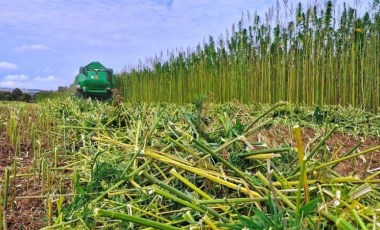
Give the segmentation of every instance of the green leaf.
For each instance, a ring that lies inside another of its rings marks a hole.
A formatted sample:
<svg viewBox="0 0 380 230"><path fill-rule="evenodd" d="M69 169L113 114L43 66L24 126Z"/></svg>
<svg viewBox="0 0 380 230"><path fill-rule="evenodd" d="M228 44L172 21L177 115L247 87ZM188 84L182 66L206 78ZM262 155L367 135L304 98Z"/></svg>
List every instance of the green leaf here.
<svg viewBox="0 0 380 230"><path fill-rule="evenodd" d="M278 211L273 198L272 195L269 195L269 197L268 201L270 213L274 215L274 216L278 214Z"/></svg>
<svg viewBox="0 0 380 230"><path fill-rule="evenodd" d="M262 225L256 224L261 222L259 221L254 221L253 218L250 218L246 216L243 216L239 217L239 218L242 227L246 227L250 229L262 229Z"/></svg>
<svg viewBox="0 0 380 230"><path fill-rule="evenodd" d="M321 198L319 197L317 197L306 204L299 209L299 216L300 218L302 217L304 218L309 216L312 212L313 213L317 206ZM300 220L299 218L299 222Z"/></svg>
<svg viewBox="0 0 380 230"><path fill-rule="evenodd" d="M264 222L266 226L273 226L274 224L272 220L267 216L267 214L260 210L257 209L253 212L255 213L255 217L258 217L256 218L262 221L260 222Z"/></svg>

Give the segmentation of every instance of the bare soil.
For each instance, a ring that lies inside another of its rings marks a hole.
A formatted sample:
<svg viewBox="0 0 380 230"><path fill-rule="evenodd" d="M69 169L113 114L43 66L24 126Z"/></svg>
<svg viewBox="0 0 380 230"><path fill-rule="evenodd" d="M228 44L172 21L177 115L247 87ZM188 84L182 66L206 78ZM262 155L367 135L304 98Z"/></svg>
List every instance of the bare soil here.
<svg viewBox="0 0 380 230"><path fill-rule="evenodd" d="M353 136L353 134L336 131L332 135L326 142L326 145L329 150L330 155L323 156L315 155L321 162L328 162L339 158L349 151L361 141L364 143L356 150L361 151L366 150L380 145L380 138L374 137L369 137ZM359 157L339 163L334 169L339 174L342 176L347 176L352 175L363 179L372 174L371 170L375 169L380 167L380 151L376 151L361 157ZM253 135L251 138L252 142L263 141L270 147L274 147L286 144L293 146L296 146L292 129L292 127L278 125L278 126L270 128L266 130L262 130ZM318 144L322 137L321 130L317 130L310 128L302 128L302 141L305 148L310 151L312 149Z"/></svg>
<svg viewBox="0 0 380 230"><path fill-rule="evenodd" d="M45 207L42 198L36 198L18 199L21 197L41 195L41 188L38 176L36 175L17 177L15 180L13 176L14 172L13 168L14 166L15 150L3 136L0 139L0 172L1 178L4 178L4 172L6 167L9 167L10 179L8 192L9 196L8 201L8 207L6 211L6 218L8 229L39 229L47 225L47 221L45 211ZM21 145L21 153L17 161L17 175L22 174L26 174L32 172L33 165L32 160L33 156L29 155L30 151L30 145Z"/></svg>

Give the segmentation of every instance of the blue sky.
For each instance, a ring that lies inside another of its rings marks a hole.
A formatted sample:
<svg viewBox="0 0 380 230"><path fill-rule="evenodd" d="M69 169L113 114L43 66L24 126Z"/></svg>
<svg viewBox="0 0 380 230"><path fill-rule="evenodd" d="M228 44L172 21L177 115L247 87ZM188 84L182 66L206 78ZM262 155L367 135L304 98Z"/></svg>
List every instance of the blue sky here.
<svg viewBox="0 0 380 230"><path fill-rule="evenodd" d="M120 72L127 66L137 64L140 59L144 62L148 57L177 48L194 47L210 35L217 37L222 34L241 18L242 12L257 12L261 17L277 1L273 0L123 0L1 0L0 13L0 87L19 88L50 89L55 90L59 86L68 86L73 82L79 66L87 64L92 61L99 61L116 72ZM350 5L360 3L362 8L368 7L369 0L347 0ZM299 1L288 0L288 5L295 4ZM301 1L306 5L309 1ZM314 3L319 0L310 0Z"/></svg>

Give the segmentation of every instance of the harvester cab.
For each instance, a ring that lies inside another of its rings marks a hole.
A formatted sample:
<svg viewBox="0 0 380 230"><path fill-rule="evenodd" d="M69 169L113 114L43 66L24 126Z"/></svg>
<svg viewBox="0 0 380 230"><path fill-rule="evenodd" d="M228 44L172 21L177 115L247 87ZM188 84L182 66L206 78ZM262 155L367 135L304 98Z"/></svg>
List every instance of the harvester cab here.
<svg viewBox="0 0 380 230"><path fill-rule="evenodd" d="M79 73L76 77L75 82L77 86L77 90L76 95L80 97L93 97L103 99L112 97L112 90L115 84L115 77L112 69L104 67L101 63L97 62L92 62L85 66L81 66L79 69Z"/></svg>

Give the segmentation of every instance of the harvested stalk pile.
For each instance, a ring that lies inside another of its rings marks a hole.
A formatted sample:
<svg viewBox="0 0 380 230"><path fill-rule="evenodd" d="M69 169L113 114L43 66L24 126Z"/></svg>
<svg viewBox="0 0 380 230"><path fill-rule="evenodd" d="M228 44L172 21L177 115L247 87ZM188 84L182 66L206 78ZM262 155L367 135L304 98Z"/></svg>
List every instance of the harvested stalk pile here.
<svg viewBox="0 0 380 230"><path fill-rule="evenodd" d="M373 138L375 144L365 149L361 149L361 141L349 148L335 148L327 144L333 134L347 129L349 116L334 117L334 113L323 118L315 138L305 138L305 117L313 117L316 113L304 114L296 119L300 126L286 116L297 109L280 102L274 106L232 104L206 105L201 101L183 106L168 104L149 105L142 103L112 105L89 100L68 99L45 104L53 118L50 122L55 128L49 133L62 144L55 143L53 150L40 155L47 161L49 153L55 161L40 165L42 181L48 183L42 193L46 203L46 211L50 226L44 229L92 229L97 228L120 229L321 229L370 229L379 228L380 193L378 189L380 170L367 162L370 171L359 178L356 174L342 176L335 170L341 163L380 154L379 136ZM278 135L284 135L276 126L289 126L290 136L280 138L281 143L275 143L263 135L274 128ZM377 128L365 126L365 122L358 122L350 132L375 134ZM68 192L63 187L72 184L72 191ZM379 117L373 116L369 120L376 121Z"/></svg>
<svg viewBox="0 0 380 230"><path fill-rule="evenodd" d="M284 142L282 146L270 147L260 140L253 141L250 137L261 129L268 129L277 121L270 116L286 104L279 103L258 114L233 111L227 106L207 108L200 102L188 107L165 104L153 106L145 104L122 105L117 108L89 101L83 104L77 104L73 101L67 101L64 115L66 123L60 127L65 130L67 140L77 140L73 145L75 161L65 168L73 171L74 176L73 191L75 195L70 203L62 208L52 227L97 227L131 229L142 229L148 227L155 229L243 229L256 229L315 228L335 225L344 229L371 228L378 224L380 193L377 185L380 181L377 171L363 180L352 176L342 177L332 170L343 161L379 151L380 145L364 150L352 149L343 156L325 161L319 160L326 151L325 143L338 126L325 126L330 129L306 147L302 140L302 128L294 125L294 146Z"/></svg>

